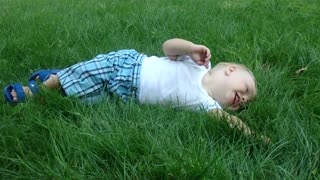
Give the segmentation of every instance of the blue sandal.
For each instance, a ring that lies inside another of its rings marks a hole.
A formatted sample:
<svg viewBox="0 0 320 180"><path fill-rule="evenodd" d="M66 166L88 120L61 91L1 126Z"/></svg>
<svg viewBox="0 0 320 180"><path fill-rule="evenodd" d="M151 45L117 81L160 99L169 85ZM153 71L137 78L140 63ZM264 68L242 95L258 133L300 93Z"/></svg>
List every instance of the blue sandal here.
<svg viewBox="0 0 320 180"><path fill-rule="evenodd" d="M29 81L33 80L37 80L35 79L38 75L39 76L39 80L42 82L46 81L49 78L51 74L55 74L54 75L58 73L61 70L54 69L56 70L39 70L35 72L32 74L31 75L29 79Z"/></svg>
<svg viewBox="0 0 320 180"><path fill-rule="evenodd" d="M23 102L24 101L26 96L24 90L23 91L23 87L20 83L16 83L5 87L4 90L4 94L6 101L10 103L11 104L15 104L21 102ZM13 89L16 91L18 101L17 102L13 101L13 95L12 97L11 93Z"/></svg>
<svg viewBox="0 0 320 180"><path fill-rule="evenodd" d="M39 70L35 72L30 76L29 81L29 87L33 94L36 94L39 90L38 86L36 82L36 77L39 77L39 80L42 82L46 81L50 76L52 74L56 74L61 70L54 69L56 70Z"/></svg>
<svg viewBox="0 0 320 180"><path fill-rule="evenodd" d="M13 105L25 101L26 97L26 95L23 89L23 87L20 83L16 83L6 86L4 89L4 94L6 101ZM39 80L42 82L46 81L50 76L52 74L56 74L61 70L40 70L35 72L30 76L28 85L30 89L33 94L36 94L39 90L38 86L36 82L36 77L39 76ZM17 102L13 101L13 97L11 94L12 90L15 90L16 92L18 101Z"/></svg>
<svg viewBox="0 0 320 180"><path fill-rule="evenodd" d="M4 94L6 101L13 105L14 105L21 102L25 101L26 97L26 95L23 89L23 85L19 83L17 83L9 85L4 88ZM33 95L34 94L38 92L38 88L36 82L33 80L31 80L28 84L29 87ZM17 100L19 101L13 101L13 96L11 94L12 90L15 90L17 95Z"/></svg>

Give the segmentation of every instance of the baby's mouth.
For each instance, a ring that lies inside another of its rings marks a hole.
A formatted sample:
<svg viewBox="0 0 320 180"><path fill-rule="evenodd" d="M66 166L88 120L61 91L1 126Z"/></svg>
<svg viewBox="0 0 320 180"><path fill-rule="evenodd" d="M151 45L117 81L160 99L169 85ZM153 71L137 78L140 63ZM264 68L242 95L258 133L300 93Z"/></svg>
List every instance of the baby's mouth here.
<svg viewBox="0 0 320 180"><path fill-rule="evenodd" d="M233 106L237 105L238 100L236 99L240 99L237 93L236 92L233 100L232 105L235 105Z"/></svg>

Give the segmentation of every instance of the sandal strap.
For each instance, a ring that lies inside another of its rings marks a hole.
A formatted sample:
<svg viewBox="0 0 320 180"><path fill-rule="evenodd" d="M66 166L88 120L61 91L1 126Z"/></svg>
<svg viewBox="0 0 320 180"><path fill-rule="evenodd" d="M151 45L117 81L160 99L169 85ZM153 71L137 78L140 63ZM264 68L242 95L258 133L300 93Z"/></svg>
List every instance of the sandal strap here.
<svg viewBox="0 0 320 180"><path fill-rule="evenodd" d="M52 74L57 74L60 70L55 69L53 70L39 70L35 72L30 76L29 81L34 80L35 80L36 77L39 76L39 80L42 82L46 81L50 76Z"/></svg>
<svg viewBox="0 0 320 180"><path fill-rule="evenodd" d="M28 86L30 89L33 95L34 95L39 92L39 88L35 80L30 80L28 84Z"/></svg>

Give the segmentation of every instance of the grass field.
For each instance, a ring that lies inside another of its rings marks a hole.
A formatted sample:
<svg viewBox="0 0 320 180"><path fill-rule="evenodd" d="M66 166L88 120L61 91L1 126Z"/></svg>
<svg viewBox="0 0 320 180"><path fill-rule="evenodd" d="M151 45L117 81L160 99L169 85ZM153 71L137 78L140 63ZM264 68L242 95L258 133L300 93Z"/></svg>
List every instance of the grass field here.
<svg viewBox="0 0 320 180"><path fill-rule="evenodd" d="M229 129L226 123L212 120L208 115L176 110L166 107L142 105L110 101L94 106L86 106L71 98L61 97L57 94L41 93L47 97L41 100L36 98L15 107L9 106L1 95L0 122L0 179L7 179L85 179L89 178L110 179L293 179L320 179L320 7L320 1L316 0L201 0L197 1L187 0L162 1L158 0L113 0L0 0L0 87L16 82L27 82L29 74L39 69L63 68L80 61L89 59L100 53L127 48L134 48L149 55L163 56L161 44L169 38L180 37L210 47L213 56L211 62L232 61L245 64L252 69L258 82L258 97L248 108L235 114L260 134L269 136L274 144L267 146L255 139L246 137L239 131Z"/></svg>

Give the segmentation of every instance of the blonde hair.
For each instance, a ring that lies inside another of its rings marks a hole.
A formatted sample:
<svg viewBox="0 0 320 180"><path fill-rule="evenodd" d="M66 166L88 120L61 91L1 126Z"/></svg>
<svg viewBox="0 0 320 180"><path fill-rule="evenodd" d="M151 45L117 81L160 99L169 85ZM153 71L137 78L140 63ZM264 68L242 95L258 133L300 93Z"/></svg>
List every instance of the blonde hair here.
<svg viewBox="0 0 320 180"><path fill-rule="evenodd" d="M234 66L249 73L252 78L253 78L254 82L254 84L257 92L257 82L255 77L252 71L247 67L245 65L232 62L221 62L217 64L209 71L212 71L213 69L226 67L229 66Z"/></svg>

